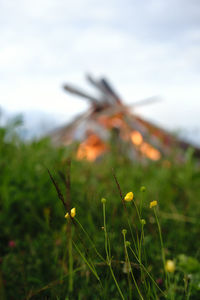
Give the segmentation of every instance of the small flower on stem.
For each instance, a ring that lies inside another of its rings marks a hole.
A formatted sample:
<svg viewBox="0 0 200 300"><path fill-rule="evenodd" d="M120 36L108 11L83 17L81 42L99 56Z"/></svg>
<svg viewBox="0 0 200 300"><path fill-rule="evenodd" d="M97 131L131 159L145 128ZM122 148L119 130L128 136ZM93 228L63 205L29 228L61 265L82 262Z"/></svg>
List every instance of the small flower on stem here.
<svg viewBox="0 0 200 300"><path fill-rule="evenodd" d="M157 201L155 200L151 202L150 203L150 208L157 206Z"/></svg>
<svg viewBox="0 0 200 300"><path fill-rule="evenodd" d="M129 192L129 194L128 192L124 198L125 201L129 202L133 200L134 196L133 192Z"/></svg>
<svg viewBox="0 0 200 300"><path fill-rule="evenodd" d="M165 266L166 271L170 273L173 273L175 270L175 264L173 260L167 260Z"/></svg>
<svg viewBox="0 0 200 300"><path fill-rule="evenodd" d="M72 208L70 214L68 213L66 213L65 218L68 219L69 219L71 215L71 218L74 218L76 214L76 208Z"/></svg>

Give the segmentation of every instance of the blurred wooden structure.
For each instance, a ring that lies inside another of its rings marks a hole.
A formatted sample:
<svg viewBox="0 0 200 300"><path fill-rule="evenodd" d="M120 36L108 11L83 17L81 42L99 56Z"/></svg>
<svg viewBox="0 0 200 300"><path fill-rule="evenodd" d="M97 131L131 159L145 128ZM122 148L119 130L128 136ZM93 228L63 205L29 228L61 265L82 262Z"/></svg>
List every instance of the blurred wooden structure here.
<svg viewBox="0 0 200 300"><path fill-rule="evenodd" d="M185 150L192 145L179 139L170 133L138 116L132 111L131 107L124 104L121 98L105 78L97 80L90 76L87 76L87 81L98 91L98 96L94 96L78 88L68 84L64 85L64 89L68 92L83 98L88 101L90 106L88 111L79 116L72 122L58 129L51 133L51 139L55 145L68 145L75 141L79 141L79 146L76 155L78 159L86 159L91 161L95 160L109 150L109 145L112 134L116 135L119 142L125 144L129 156L135 159L145 159L158 160L162 157L168 156L175 147L181 150ZM148 98L134 105L150 103L156 99ZM195 147L195 155L200 156L200 150Z"/></svg>

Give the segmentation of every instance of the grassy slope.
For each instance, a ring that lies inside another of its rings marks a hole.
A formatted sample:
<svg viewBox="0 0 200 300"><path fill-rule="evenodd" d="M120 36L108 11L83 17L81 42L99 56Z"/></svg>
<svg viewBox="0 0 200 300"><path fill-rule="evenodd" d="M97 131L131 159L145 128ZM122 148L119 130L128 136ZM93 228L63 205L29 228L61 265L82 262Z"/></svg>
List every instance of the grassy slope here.
<svg viewBox="0 0 200 300"><path fill-rule="evenodd" d="M68 237L66 233L67 222L64 218L65 211L49 178L46 167L50 169L65 195L65 188L59 176L58 171L66 172L66 158L71 156L71 149L53 149L47 140L25 144L15 136L9 139L7 129L0 129L0 260L1 264L0 283L0 298L11 299L23 299L29 295L34 299L69 299L90 299L119 299L119 295L108 269L105 265L100 262L83 232L72 226L73 239L89 260L99 264L96 267L103 284L103 289L73 247L73 255L74 264L73 283L73 292L69 291L68 279L69 271L67 245ZM71 172L71 205L76 207L78 219L92 238L100 253L105 257L104 240L104 235L101 228L103 224L101 197L106 197L107 225L110 238L113 261L113 270L126 300L131 295L137 298L137 294L134 288L129 288L129 280L122 270L122 266L119 262L124 259L123 237L121 233L123 228L128 229L127 220L113 176L113 169L119 181L123 194L130 191L134 192L137 205L143 199L144 204L143 217L146 221L145 230L145 245L149 270L155 279L163 278L163 274L160 245L153 211L149 209L149 202L155 199L159 202L159 218L162 228L166 257L174 259L183 267L177 277L175 299L183 299L184 292L183 283L184 272L194 277L190 299L198 299L199 266L197 260L188 260L188 256L199 259L199 222L200 171L189 150L185 164L179 164L171 158L169 163L163 162L140 164L133 162L121 155L113 153L105 157L101 162L93 164L85 162L72 161ZM127 209L132 224L139 229L140 225L133 205L128 204ZM138 268L132 269L142 290L142 285ZM141 194L140 189L142 185L146 186L146 192ZM181 253L186 255L181 263L178 258ZM156 299L152 291L146 299ZM131 240L129 231L127 238ZM131 257L132 262L136 261Z"/></svg>

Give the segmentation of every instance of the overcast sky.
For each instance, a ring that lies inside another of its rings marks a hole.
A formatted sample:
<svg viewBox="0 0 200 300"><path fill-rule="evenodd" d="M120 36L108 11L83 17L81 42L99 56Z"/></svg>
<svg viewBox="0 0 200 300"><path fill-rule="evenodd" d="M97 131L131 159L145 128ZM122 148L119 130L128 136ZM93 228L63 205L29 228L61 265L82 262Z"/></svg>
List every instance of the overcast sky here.
<svg viewBox="0 0 200 300"><path fill-rule="evenodd" d="M70 82L84 87L84 72L90 72L98 77L104 75L111 81L126 103L131 103L143 98L158 95L163 99L161 102L137 108L136 112L162 126L172 129L185 129L189 131L200 130L200 0L194 0L103 0L99 1L91 0L77 0L72 1L62 0L0 0L0 105L2 109L10 113L17 113L22 112L33 119L42 118L41 113L45 113L44 120L48 116L60 123L65 122L78 113L86 109L87 105L84 101L70 96L62 90L62 83Z"/></svg>

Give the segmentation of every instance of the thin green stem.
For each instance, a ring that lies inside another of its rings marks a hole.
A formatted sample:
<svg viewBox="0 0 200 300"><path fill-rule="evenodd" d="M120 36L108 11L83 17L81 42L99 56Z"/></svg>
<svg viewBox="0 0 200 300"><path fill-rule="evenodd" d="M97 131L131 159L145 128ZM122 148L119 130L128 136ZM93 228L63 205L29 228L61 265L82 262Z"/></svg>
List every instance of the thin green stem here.
<svg viewBox="0 0 200 300"><path fill-rule="evenodd" d="M135 249L137 252L138 254L138 250L137 246L133 233L132 228L130 224L130 222L127 214L127 220L131 234L132 239ZM136 236L137 234L137 228L136 230Z"/></svg>
<svg viewBox="0 0 200 300"><path fill-rule="evenodd" d="M76 222L80 227L87 237L90 242L96 253L99 257L99 258L105 262L105 260L101 254L99 252L96 247L94 243L91 239L87 232L82 225L78 220L79 219L75 218L74 219Z"/></svg>
<svg viewBox="0 0 200 300"><path fill-rule="evenodd" d="M71 233L68 241L68 245L69 261L69 292L71 293L73 290L73 262L72 247L72 238Z"/></svg>
<svg viewBox="0 0 200 300"><path fill-rule="evenodd" d="M140 213L140 217L142 213L143 200L144 196L143 198L143 194L141 197L140 204L140 209L139 207Z"/></svg>
<svg viewBox="0 0 200 300"><path fill-rule="evenodd" d="M103 203L103 217L104 227L105 241L104 239L105 243L106 259L108 264L110 265L110 259L108 249L108 238L106 224L106 214L105 207L105 203Z"/></svg>
<svg viewBox="0 0 200 300"><path fill-rule="evenodd" d="M64 271L64 267L63 267L66 260L67 254L67 245L64 249L64 251L62 259L62 266L60 276L60 281L63 276Z"/></svg>
<svg viewBox="0 0 200 300"><path fill-rule="evenodd" d="M84 255L78 247L74 241L72 241L74 246L75 246L75 247L77 251L80 255L86 264L87 264L91 271L100 283L101 283L101 281L97 273L95 268L91 265Z"/></svg>
<svg viewBox="0 0 200 300"><path fill-rule="evenodd" d="M141 216L137 206L135 200L131 201L133 202L133 204L135 207L138 217L139 221L141 221Z"/></svg>
<svg viewBox="0 0 200 300"><path fill-rule="evenodd" d="M115 283L119 293L122 299L125 300L125 299L122 293L117 281L112 269L111 264L109 266L111 274Z"/></svg>
<svg viewBox="0 0 200 300"><path fill-rule="evenodd" d="M107 264L108 265L112 276L118 291L122 299L125 300L125 299L119 286L113 271L112 269L111 262L111 256L109 256L110 252L110 250L108 248L108 237L106 223L106 217L105 202L103 202L103 215L104 227L105 243L106 258ZM109 247L110 249L110 246Z"/></svg>
<svg viewBox="0 0 200 300"><path fill-rule="evenodd" d="M142 226L140 238L140 240L137 235L138 249L138 257L141 264L142 261L142 241L144 236L143 225L141 221L142 220L141 218L141 214L138 209L136 202L137 201L133 201L133 204L136 210L139 221ZM145 277L143 276L143 272L141 268L141 278ZM141 207L140 210L141 212Z"/></svg>
<svg viewBox="0 0 200 300"><path fill-rule="evenodd" d="M126 242L125 234L123 234L124 241L125 257L125 261L129 262L128 263L128 266L130 266L130 270L133 281L139 295L142 300L144 300L144 299L141 293L136 281L134 276L132 270L129 257L127 249Z"/></svg>
<svg viewBox="0 0 200 300"><path fill-rule="evenodd" d="M166 288L168 288L168 275L165 267L166 265L166 260L165 256L164 247L162 235L161 228L158 217L157 216L156 210L154 207L154 213L156 220L158 228L159 235L161 246L161 251L163 264L166 282Z"/></svg>
<svg viewBox="0 0 200 300"><path fill-rule="evenodd" d="M129 248L137 261L139 264L145 271L149 277L158 289L163 295L165 297L166 297L165 293L162 291L151 275L146 268L141 262L140 264L139 258L138 260L137 256L131 247L130 245Z"/></svg>
<svg viewBox="0 0 200 300"><path fill-rule="evenodd" d="M139 255L140 253L139 258L140 264L142 264L142 253L144 253L144 260L146 263L146 255L144 241L144 225L141 221L142 224L140 240L140 251ZM144 270L142 268L141 271L141 279L143 283L144 281L145 285L145 286L147 290L147 284L146 282L144 272L143 274Z"/></svg>

